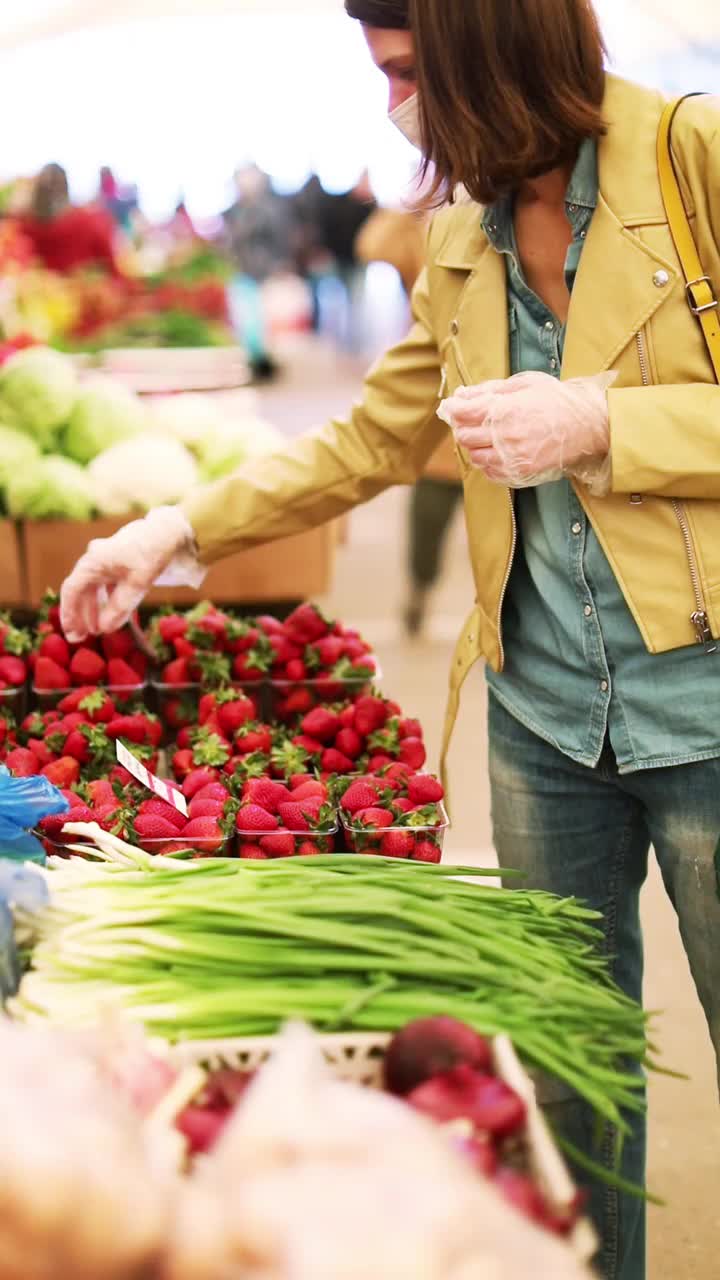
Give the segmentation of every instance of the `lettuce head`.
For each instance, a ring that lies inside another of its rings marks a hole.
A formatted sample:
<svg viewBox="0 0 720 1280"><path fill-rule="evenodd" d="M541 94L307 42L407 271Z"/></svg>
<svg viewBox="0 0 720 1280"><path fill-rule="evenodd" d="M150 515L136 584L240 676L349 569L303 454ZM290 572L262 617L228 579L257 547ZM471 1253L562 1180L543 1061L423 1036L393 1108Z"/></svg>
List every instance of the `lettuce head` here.
<svg viewBox="0 0 720 1280"><path fill-rule="evenodd" d="M42 519L64 518L82 521L90 519L95 511L90 479L86 470L70 460L58 455L46 455L19 469L7 480L6 495L8 511L13 518Z"/></svg>
<svg viewBox="0 0 720 1280"><path fill-rule="evenodd" d="M140 434L147 426L146 410L140 398L122 384L110 378L98 376L85 384L78 395L63 437L63 449L67 456L77 462L85 464L113 445Z"/></svg>
<svg viewBox="0 0 720 1280"><path fill-rule="evenodd" d="M78 383L74 368L68 358L47 348L33 347L16 353L0 368L0 421L23 431L33 438L41 449L48 451L56 447L60 431L70 416L78 393Z"/></svg>

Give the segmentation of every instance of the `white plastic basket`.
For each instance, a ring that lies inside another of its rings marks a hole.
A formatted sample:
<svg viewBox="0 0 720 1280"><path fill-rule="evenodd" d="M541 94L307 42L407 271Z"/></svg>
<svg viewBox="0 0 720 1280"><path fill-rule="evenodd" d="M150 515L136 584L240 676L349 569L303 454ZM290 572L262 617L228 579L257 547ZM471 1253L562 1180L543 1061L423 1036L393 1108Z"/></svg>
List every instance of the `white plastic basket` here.
<svg viewBox="0 0 720 1280"><path fill-rule="evenodd" d="M534 1084L522 1066L508 1037L499 1035L493 1042L494 1065L497 1075L516 1091L527 1106L526 1137L530 1169L549 1203L560 1212L574 1204L576 1189L563 1158L557 1148L537 1102ZM339 1078L373 1088L381 1087L383 1054L392 1036L384 1033L343 1033L318 1036L324 1056ZM179 1068L200 1064L211 1070L226 1068L247 1072L258 1070L273 1054L276 1044L275 1037L186 1042L169 1047L170 1058ZM597 1250L597 1237L588 1219L580 1219L571 1236L572 1249L582 1261L589 1262Z"/></svg>

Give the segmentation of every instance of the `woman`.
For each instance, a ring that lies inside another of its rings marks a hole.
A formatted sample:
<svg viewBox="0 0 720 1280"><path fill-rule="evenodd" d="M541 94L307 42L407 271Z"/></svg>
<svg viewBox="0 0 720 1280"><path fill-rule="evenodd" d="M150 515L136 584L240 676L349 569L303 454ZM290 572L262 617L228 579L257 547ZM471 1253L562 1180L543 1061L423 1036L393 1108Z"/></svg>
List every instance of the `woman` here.
<svg viewBox="0 0 720 1280"><path fill-rule="evenodd" d="M429 236L427 268L414 293L414 328L368 375L364 399L346 422L335 422L208 490L91 545L64 587L65 626L76 636L117 625L170 563L185 574L234 551L329 520L393 484L414 481L444 436L436 411L443 397L456 430L477 601L454 655L447 728L453 728L461 683L479 656L488 659L493 819L500 864L525 869L529 884L585 898L602 911L616 978L633 997L641 997L642 949L638 903L653 843L717 1049L720 1038L720 912L713 860L720 830L720 645L720 394L696 319L690 312L663 205L655 158L661 95L605 75L603 44L588 0L414 0L412 32L366 29L370 51L390 80L393 108L401 85L417 80L419 98L403 105L402 119L433 167L439 202L462 183L473 200L438 213ZM680 108L673 135L677 161L706 273L720 283L720 108L714 99L698 98ZM592 1206L602 1234L603 1274L613 1280L640 1280L644 1273L644 1214L632 1197L596 1190ZM624 1148L623 1172L635 1181L643 1179L644 1135L639 1126ZM577 1144L593 1149L585 1115L573 1117Z"/></svg>

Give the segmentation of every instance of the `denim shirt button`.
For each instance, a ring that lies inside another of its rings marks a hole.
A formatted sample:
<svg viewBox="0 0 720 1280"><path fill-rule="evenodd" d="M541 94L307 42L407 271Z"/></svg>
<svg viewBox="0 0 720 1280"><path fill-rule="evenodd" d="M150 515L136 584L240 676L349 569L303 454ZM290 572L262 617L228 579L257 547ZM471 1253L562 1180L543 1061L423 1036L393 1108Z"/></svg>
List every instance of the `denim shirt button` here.
<svg viewBox="0 0 720 1280"><path fill-rule="evenodd" d="M571 528L573 535L578 536L582 531L582 524L576 521Z"/></svg>

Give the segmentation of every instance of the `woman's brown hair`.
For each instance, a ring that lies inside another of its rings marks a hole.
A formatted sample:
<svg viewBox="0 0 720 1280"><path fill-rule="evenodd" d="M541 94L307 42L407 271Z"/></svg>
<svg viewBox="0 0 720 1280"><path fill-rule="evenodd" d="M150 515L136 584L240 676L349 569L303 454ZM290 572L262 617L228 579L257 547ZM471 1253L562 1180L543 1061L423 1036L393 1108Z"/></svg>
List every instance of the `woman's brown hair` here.
<svg viewBox="0 0 720 1280"><path fill-rule="evenodd" d="M573 159L582 140L605 133L602 110L605 82L605 45L591 0L409 0L410 25L414 35L424 161L423 174L432 176L426 203L432 206L444 202L461 185L478 203L489 204L515 189L521 182Z"/></svg>

